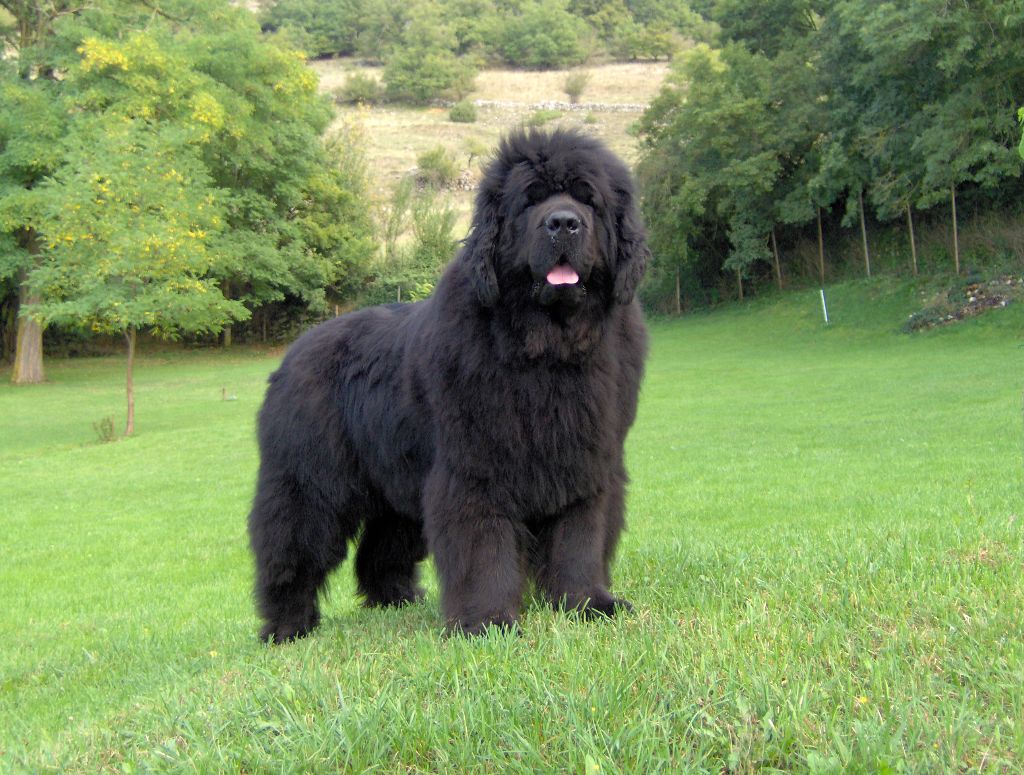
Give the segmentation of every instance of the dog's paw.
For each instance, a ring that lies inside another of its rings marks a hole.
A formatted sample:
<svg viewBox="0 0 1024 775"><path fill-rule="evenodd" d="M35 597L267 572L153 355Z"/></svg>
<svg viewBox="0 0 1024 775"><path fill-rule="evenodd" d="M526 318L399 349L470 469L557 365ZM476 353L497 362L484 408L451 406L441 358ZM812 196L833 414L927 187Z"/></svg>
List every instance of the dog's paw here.
<svg viewBox="0 0 1024 775"><path fill-rule="evenodd" d="M315 629L319 622L319 617L304 616L296 619L289 619L276 622L269 622L260 630L260 640L272 644L283 644L307 636Z"/></svg>
<svg viewBox="0 0 1024 775"><path fill-rule="evenodd" d="M519 634L519 626L517 617L507 614L496 614L475 622L468 622L460 620L449 621L447 628L448 633L470 637L485 636L492 632L502 635L514 635Z"/></svg>
<svg viewBox="0 0 1024 775"><path fill-rule="evenodd" d="M576 611L584 618L589 620L612 617L620 613L630 613L634 610L632 605L627 599L615 597L605 590L597 590L590 595L572 604L564 598L559 607L568 611Z"/></svg>

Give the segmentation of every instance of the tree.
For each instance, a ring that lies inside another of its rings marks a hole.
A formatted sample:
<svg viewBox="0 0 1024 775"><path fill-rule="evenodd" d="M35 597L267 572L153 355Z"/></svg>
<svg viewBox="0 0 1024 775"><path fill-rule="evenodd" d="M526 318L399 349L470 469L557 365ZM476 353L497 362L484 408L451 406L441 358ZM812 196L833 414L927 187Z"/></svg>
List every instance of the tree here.
<svg viewBox="0 0 1024 775"><path fill-rule="evenodd" d="M528 0L522 4L518 13L506 19L498 45L501 56L509 64L523 67L540 69L569 67L583 63L588 55L584 42L586 35L586 25L582 20L569 13L563 0Z"/></svg>
<svg viewBox="0 0 1024 775"><path fill-rule="evenodd" d="M455 53L458 42L452 29L444 24L440 7L431 2L423 2L413 9L407 26L402 35L402 45L388 58L383 75L387 88L387 94L392 99L424 105L432 99L448 95L460 98L471 91L476 72L469 60L458 58Z"/></svg>
<svg viewBox="0 0 1024 775"><path fill-rule="evenodd" d="M13 109L0 111L0 251L0 279L24 272L25 279L46 259L52 242L40 227L57 223L43 216L61 208L55 197L70 195L68 187L39 187L44 178L70 180L79 172L65 167L88 161L74 150L94 134L97 118L133 126L136 135L151 131L163 153L182 155L181 165L200 164L203 171L191 179L207 189L224 227L206 230L207 276L226 298L241 302L250 310L287 299L317 313L325 311L328 295L353 292L372 247L365 169L361 169L357 143L325 144L322 135L333 116L329 102L318 94L316 78L299 54L261 37L252 14L223 2L169 0L155 11L151 3L97 0L86 9L56 19L48 37L0 68L0 103ZM112 152L94 160L89 170L114 180L118 169L100 170L95 164L124 164ZM45 78L40 62L49 62L59 77ZM21 320L67 320L62 315ZM236 321L249 315L231 314Z"/></svg>
<svg viewBox="0 0 1024 775"><path fill-rule="evenodd" d="M710 17L720 25L722 37L727 41L740 42L752 51L772 58L793 45L793 39L810 34L817 28L816 7L823 4L814 0L762 0L752 3L747 0L715 0Z"/></svg>
<svg viewBox="0 0 1024 775"><path fill-rule="evenodd" d="M223 229L224 221L208 184L207 172L190 137L172 124L155 130L142 121L107 112L77 126L59 172L40 186L40 195L46 202L38 226L48 242L40 264L31 271L29 281L43 300L30 306L27 314L43 322L85 327L96 333L121 335L127 343L127 415L125 436L134 433L133 370L137 331L148 330L159 337L174 338L182 332L218 331L228 320L249 317L244 305L223 298L216 281L207 274L212 262L209 251L212 235Z"/></svg>
<svg viewBox="0 0 1024 775"><path fill-rule="evenodd" d="M0 27L0 43L10 55L0 58L0 234L0 280L10 280L18 289L17 310L38 300L26 282L27 274L36 263L39 252L39 239L30 215L33 187L60 164L55 151L66 120L52 98L59 90L59 81L54 77L56 57L50 46L54 23L74 13L77 6L64 0L4 0L0 5L15 23L7 29ZM12 381L16 384L32 384L44 381L42 337L44 328L30 317L15 312L17 332Z"/></svg>
<svg viewBox="0 0 1024 775"><path fill-rule="evenodd" d="M665 88L640 123L645 153L637 171L645 189L644 206L658 261L717 252L720 256L720 268L735 276L738 293L743 296L743 282L760 262L771 263L778 285L782 280L774 231L775 223L812 217L811 197L806 188L808 174L802 163L815 139L812 117L816 108L812 80L800 79L802 64L784 60L773 61L733 44L719 51L700 45L679 60ZM679 240L680 223L689 225L687 239ZM699 244L710 235L717 245Z"/></svg>

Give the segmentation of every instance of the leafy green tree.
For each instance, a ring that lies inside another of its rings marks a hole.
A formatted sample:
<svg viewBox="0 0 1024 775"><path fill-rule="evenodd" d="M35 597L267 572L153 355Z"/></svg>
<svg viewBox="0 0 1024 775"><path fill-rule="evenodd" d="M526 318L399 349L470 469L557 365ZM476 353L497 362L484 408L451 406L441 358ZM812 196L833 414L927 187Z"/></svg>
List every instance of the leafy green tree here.
<svg viewBox="0 0 1024 775"><path fill-rule="evenodd" d="M736 277L737 290L742 296L744 279L750 277L758 263L771 263L779 285L782 270L769 247L776 222L808 217L811 212L807 192L791 190L801 179L798 161L814 141L810 111L816 102L800 88L799 79L785 78L790 62L776 63L735 44L718 51L702 45L683 56L674 67L667 84L640 123L645 152L637 171L645 190L645 209L658 261L669 261L682 273L692 258L718 252L722 269ZM701 244L711 234L714 244Z"/></svg>
<svg viewBox="0 0 1024 775"><path fill-rule="evenodd" d="M38 198L33 192L34 187L59 166L58 140L63 136L67 117L55 100L60 91L60 81L55 75L58 58L51 41L54 23L70 14L75 5L61 0L5 0L0 5L10 16L10 25L0 27L0 43L8 54L0 58L0 281L16 289L17 301L11 305L16 328L14 366L11 380L17 384L32 384L44 381L42 336L43 328L38 321L19 313L22 308L37 301L38 297L27 282L27 276L38 260L40 240L33 217L34 205Z"/></svg>
<svg viewBox="0 0 1024 775"><path fill-rule="evenodd" d="M20 271L37 297L29 300L48 313L25 319L68 321L49 308L32 273L59 254L67 272L86 272L88 243L56 241L43 229L56 229L71 185L41 185L42 180L81 180L79 167L114 181L120 171L96 165L132 165L109 150L92 161L75 150L96 142L96 121L133 127L135 147L160 150L180 170L198 163L201 174L190 175L190 192L203 187L222 225L203 229L207 265L182 267L228 302L242 302L249 311L277 301L296 300L309 310L324 311L329 295L352 294L361 276L361 266L372 253L372 228L366 203L366 174L350 141L326 145L321 136L333 116L329 103L317 93L316 79L298 54L262 38L251 14L227 4L169 0L156 14L148 5L98 0L94 7L59 18L43 44L20 53L0 84L0 101L25 108L0 120L0 228L5 234L0 271L9 277ZM25 77L23 72L40 73L40 60L59 64L60 78ZM197 324L183 318L179 330L217 330L219 323ZM236 303L224 304L234 320L247 317ZM67 281L61 286L77 293L80 286ZM153 328L171 331L169 322ZM138 233L124 225L124 234ZM43 109L54 117L47 123Z"/></svg>
<svg viewBox="0 0 1024 775"><path fill-rule="evenodd" d="M249 317L242 303L226 300L208 272L213 262L209 251L213 235L224 228L223 218L210 191L207 172L188 136L172 125L154 132L143 120L105 113L77 127L59 171L38 188L47 205L40 214L39 229L48 243L38 266L33 269L30 280L43 299L30 307L29 314L42 321L124 336L127 346L127 416L125 436L134 433L133 367L137 332L145 329L162 338L174 338L182 332L218 331L228 320Z"/></svg>
<svg viewBox="0 0 1024 775"><path fill-rule="evenodd" d="M817 27L817 7L824 4L818 0L760 0L753 2L746 0L715 0L710 16L719 25L723 40L741 43L751 50L771 58L791 47L794 39L812 33Z"/></svg>
<svg viewBox="0 0 1024 775"><path fill-rule="evenodd" d="M296 44L311 56L353 55L357 50L359 35L363 28L364 10L362 0L277 0L264 11L261 17L263 29L271 31L285 30L291 33Z"/></svg>
<svg viewBox="0 0 1024 775"><path fill-rule="evenodd" d="M389 57L385 66L384 77L389 98L416 104L425 104L431 100L443 96L461 98L471 90L477 71L467 59L456 57L457 40L453 30L444 24L440 7L433 2L422 2L414 8L402 37L402 46Z"/></svg>
<svg viewBox="0 0 1024 775"><path fill-rule="evenodd" d="M584 42L587 36L587 27L583 21L569 13L564 0L528 0L522 4L518 13L506 19L498 45L501 56L508 64L535 69L561 68L584 63L588 53Z"/></svg>

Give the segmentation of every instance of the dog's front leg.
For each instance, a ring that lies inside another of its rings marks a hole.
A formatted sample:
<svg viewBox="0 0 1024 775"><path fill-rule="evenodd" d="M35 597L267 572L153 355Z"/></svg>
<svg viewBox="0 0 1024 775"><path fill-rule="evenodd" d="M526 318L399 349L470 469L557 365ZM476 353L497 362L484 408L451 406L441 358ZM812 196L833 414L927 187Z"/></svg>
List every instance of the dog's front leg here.
<svg viewBox="0 0 1024 775"><path fill-rule="evenodd" d="M525 577L523 569L519 526L478 489L460 482L443 470L434 470L428 478L424 499L425 530L440 581L442 610L449 630L470 635L482 634L490 624L503 629L513 629L518 619Z"/></svg>
<svg viewBox="0 0 1024 775"><path fill-rule="evenodd" d="M611 616L620 609L631 610L630 602L612 595L607 588L607 559L606 544L609 539L607 521L609 517L609 492L604 492L570 505L559 514L549 518L537 532L533 571L538 585L556 608L579 611L589 618L598 615Z"/></svg>

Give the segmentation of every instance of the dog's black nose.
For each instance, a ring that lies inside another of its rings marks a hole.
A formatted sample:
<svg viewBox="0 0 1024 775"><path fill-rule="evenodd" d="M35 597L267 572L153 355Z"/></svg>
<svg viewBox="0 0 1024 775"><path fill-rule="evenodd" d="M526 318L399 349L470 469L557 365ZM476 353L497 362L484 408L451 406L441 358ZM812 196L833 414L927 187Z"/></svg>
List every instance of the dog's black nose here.
<svg viewBox="0 0 1024 775"><path fill-rule="evenodd" d="M581 222L579 217L573 212L566 210L559 210L550 214L545 220L545 226L548 232L553 236L563 233L574 234L578 232Z"/></svg>

